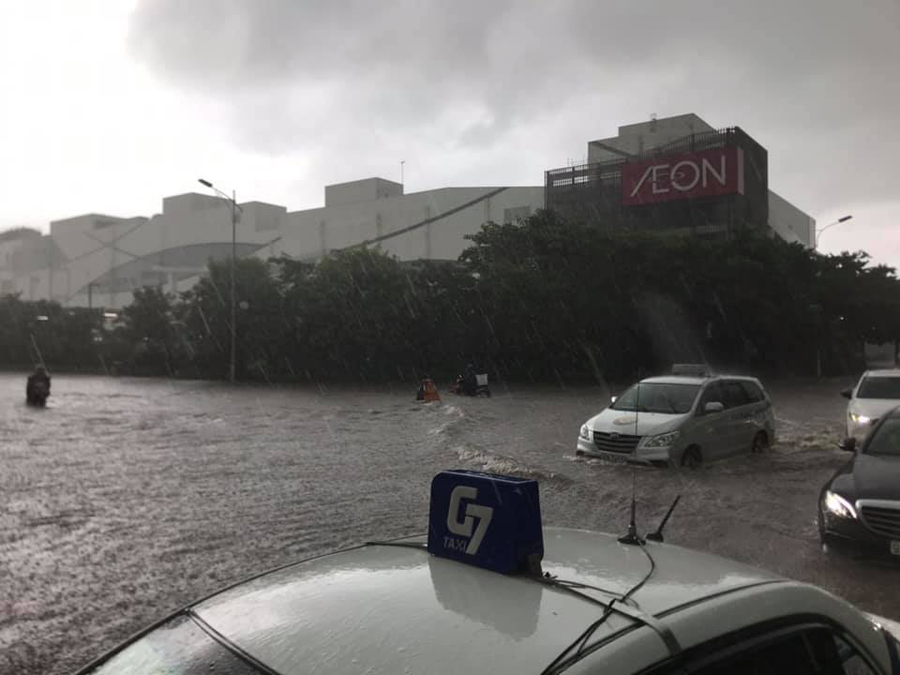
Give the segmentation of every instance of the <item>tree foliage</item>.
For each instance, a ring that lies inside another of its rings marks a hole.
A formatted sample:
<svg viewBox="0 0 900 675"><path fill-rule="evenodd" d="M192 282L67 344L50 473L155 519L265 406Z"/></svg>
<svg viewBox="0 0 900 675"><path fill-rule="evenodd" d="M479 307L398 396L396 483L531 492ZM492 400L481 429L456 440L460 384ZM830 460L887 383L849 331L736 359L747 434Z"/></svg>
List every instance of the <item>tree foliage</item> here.
<svg viewBox="0 0 900 675"><path fill-rule="evenodd" d="M900 339L900 286L892 268L872 265L864 252L824 255L772 238L744 233L717 239L616 235L590 224L565 223L546 210L515 224L485 224L456 262L401 262L377 248L356 248L335 252L316 263L288 259L238 259L235 272L237 370L241 379L288 379L415 380L425 374L450 377L472 359L498 376L553 381L581 378L616 379L663 368L674 362L704 360L720 366L803 374L815 373L817 351L829 372L849 372L861 367L861 345ZM97 342L100 314L62 308L54 303L26 303L13 296L0 298L0 356L6 366L29 362L33 334L46 361L75 364L120 363L127 372L222 378L228 373L231 332L231 261L210 262L208 273L189 291L176 298L155 287L136 291L133 303L122 311L120 325Z"/></svg>
<svg viewBox="0 0 900 675"><path fill-rule="evenodd" d="M94 340L102 321L101 312L78 308L64 308L57 303L46 301L29 302L21 300L18 295L1 295L0 300L0 367L13 368L29 368L43 361L47 364L63 366L69 369L93 370L101 367L98 346Z"/></svg>

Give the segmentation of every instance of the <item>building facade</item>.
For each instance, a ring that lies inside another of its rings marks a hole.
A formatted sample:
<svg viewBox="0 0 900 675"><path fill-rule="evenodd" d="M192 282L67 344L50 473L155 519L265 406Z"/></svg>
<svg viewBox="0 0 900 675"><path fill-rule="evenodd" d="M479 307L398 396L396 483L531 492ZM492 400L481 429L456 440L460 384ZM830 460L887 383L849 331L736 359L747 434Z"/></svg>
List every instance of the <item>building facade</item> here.
<svg viewBox="0 0 900 675"><path fill-rule="evenodd" d="M175 293L190 288L205 271L208 260L230 258L232 247L231 202L211 195L189 193L164 198L160 215L125 218L96 213L51 222L49 236L27 227L0 233L0 294L17 293L25 300L51 299L67 306L90 306L116 310L130 303L135 289L152 284ZM449 188L405 194L402 185L378 177L325 187L324 207L290 212L283 206L255 201L240 203L236 235L237 256L271 257L283 255L300 260L316 260L331 251L364 244L377 244L401 260L430 259L455 260L467 245L466 235L476 233L485 222L510 222L526 217L543 206L543 187L487 187Z"/></svg>
<svg viewBox="0 0 900 675"><path fill-rule="evenodd" d="M546 206L567 218L587 221L615 231L676 233L715 237L742 229L757 229L806 246L814 246L815 220L768 188L768 151L739 127L715 129L693 113L619 127L618 136L589 142L587 164L546 171L543 187L456 187L405 194L403 185L379 177L326 186L323 207L290 212L284 206L256 201L240 203L236 235L237 256L284 257L313 262L335 250L362 245L378 245L401 260L433 259L456 260L468 244L466 238L487 222L515 222ZM191 288L205 271L209 259L229 259L232 249L232 211L230 201L206 194L190 193L163 198L161 213L148 217L120 217L94 213L51 222L48 236L27 227L0 233L0 294L16 293L26 300L51 299L67 306L90 306L118 309L130 303L135 289L152 284L174 293Z"/></svg>
<svg viewBox="0 0 900 675"><path fill-rule="evenodd" d="M276 250L296 258L314 260L333 250L363 244L377 244L389 253L403 260L430 259L455 260L467 246L466 236L476 233L485 222L514 222L531 214L543 207L543 190L540 186L528 187L469 187L447 188L408 194L403 193L402 185L381 179L370 179L327 187L325 207L289 213L288 224Z"/></svg>
<svg viewBox="0 0 900 675"><path fill-rule="evenodd" d="M693 113L619 127L619 136L588 142L588 163L545 172L545 205L567 219L595 223L612 231L721 236L741 230L759 230L811 248L814 244L815 220L768 188L768 151L740 127L715 129Z"/></svg>

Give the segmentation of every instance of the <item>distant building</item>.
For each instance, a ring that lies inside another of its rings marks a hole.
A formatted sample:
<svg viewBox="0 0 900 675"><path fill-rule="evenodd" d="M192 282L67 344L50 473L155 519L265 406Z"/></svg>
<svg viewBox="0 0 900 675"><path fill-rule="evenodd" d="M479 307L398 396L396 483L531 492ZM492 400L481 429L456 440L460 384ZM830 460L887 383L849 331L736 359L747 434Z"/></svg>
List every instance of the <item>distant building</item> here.
<svg viewBox="0 0 900 675"><path fill-rule="evenodd" d="M377 244L403 261L430 259L455 260L468 245L465 236L476 233L485 222L516 222L546 205L568 218L586 219L617 231L649 231L714 236L752 227L807 246L813 245L815 221L768 188L767 150L738 127L716 130L695 115L689 114L619 127L618 136L588 143L588 164L546 171L543 187L457 187L406 194L401 184L378 177L326 186L324 207L288 212L284 206L255 201L241 203L236 235L238 256L287 256L299 260L315 260L334 250L365 244ZM202 276L210 259L229 259L232 248L230 202L207 194L190 193L163 198L161 214L126 218L94 213L51 222L49 236L25 227L0 233L0 294L17 293L27 300L51 299L68 306L93 306L114 309L130 304L135 289L152 284L173 292L189 289Z"/></svg>
<svg viewBox="0 0 900 675"><path fill-rule="evenodd" d="M64 258L54 242L37 230L23 227L13 229L0 233L0 295L18 293L26 299L36 300L48 297L48 287L50 279L49 270L58 269L64 264Z"/></svg>
<svg viewBox="0 0 900 675"><path fill-rule="evenodd" d="M377 244L402 260L431 259L455 260L469 244L463 237L476 233L485 222L514 222L543 208L543 187L471 187L443 188L404 195L403 185L377 178L326 186L325 207L288 213L289 224L277 249L296 258L315 259L324 255L329 251L363 243Z"/></svg>
<svg viewBox="0 0 900 675"><path fill-rule="evenodd" d="M23 228L0 233L0 293L19 293L26 300L52 299L68 306L90 306L116 309L131 303L134 289L156 284L172 292L189 289L203 274L209 259L228 259L232 253L231 203L212 195L189 193L163 198L162 213L149 217L124 218L100 214L89 214L51 222L49 235ZM402 260L431 259L456 259L468 244L464 236L475 233L486 221L511 222L527 216L543 206L543 187L476 187L448 188L405 194L401 184L379 178L325 186L325 207L290 212L283 206L256 201L240 203L240 218L236 232L238 256L267 257L285 255L298 260L316 260L331 251L365 243L377 244Z"/></svg>
<svg viewBox="0 0 900 675"><path fill-rule="evenodd" d="M720 236L743 229L757 229L809 247L814 246L815 220L768 188L768 151L739 127L715 129L694 113L620 126L618 136L589 142L587 164L548 170L545 175L545 205L568 219L594 222L613 231L689 234L697 236Z"/></svg>

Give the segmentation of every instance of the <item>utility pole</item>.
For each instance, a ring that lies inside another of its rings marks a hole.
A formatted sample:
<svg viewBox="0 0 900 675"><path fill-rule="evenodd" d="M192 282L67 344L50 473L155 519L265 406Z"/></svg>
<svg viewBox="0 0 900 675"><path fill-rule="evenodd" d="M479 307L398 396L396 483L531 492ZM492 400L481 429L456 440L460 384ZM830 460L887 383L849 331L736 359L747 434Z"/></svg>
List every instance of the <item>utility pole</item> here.
<svg viewBox="0 0 900 675"><path fill-rule="evenodd" d="M201 178L197 181L214 191L218 197L230 202L231 208L232 234L232 246L230 270L230 347L229 380L233 384L236 380L236 286L235 282L236 274L236 226L238 218L238 212L242 210L236 201L236 191L233 189L230 196L217 188L210 182Z"/></svg>
<svg viewBox="0 0 900 675"><path fill-rule="evenodd" d="M236 191L233 189L231 198L232 224L232 248L230 278L231 314L230 357L230 365L229 378L231 383L234 383L236 378L236 301L235 288L236 266L236 232L237 214Z"/></svg>
<svg viewBox="0 0 900 675"><path fill-rule="evenodd" d="M822 341L825 330L825 326L823 320L823 308L821 304L817 303L810 304L810 309L816 321L817 328L815 338L815 358L816 378L822 378Z"/></svg>

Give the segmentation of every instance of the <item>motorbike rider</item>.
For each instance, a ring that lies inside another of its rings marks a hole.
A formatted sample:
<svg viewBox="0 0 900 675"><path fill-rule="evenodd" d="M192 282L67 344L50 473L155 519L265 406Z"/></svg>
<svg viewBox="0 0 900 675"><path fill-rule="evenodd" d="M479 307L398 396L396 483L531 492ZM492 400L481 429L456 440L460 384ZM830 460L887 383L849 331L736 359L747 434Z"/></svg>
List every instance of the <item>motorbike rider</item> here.
<svg viewBox="0 0 900 675"><path fill-rule="evenodd" d="M50 391L51 381L44 366L40 365L36 367L34 373L28 377L26 394L29 399L35 398L38 388L42 388L45 396L50 396Z"/></svg>
<svg viewBox="0 0 900 675"><path fill-rule="evenodd" d="M475 367L473 363L469 362L465 367L463 379L463 389L465 393L471 396L475 394L477 386Z"/></svg>

